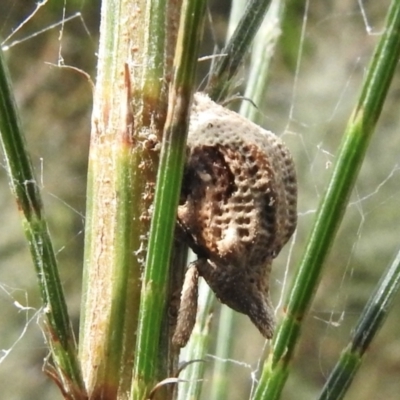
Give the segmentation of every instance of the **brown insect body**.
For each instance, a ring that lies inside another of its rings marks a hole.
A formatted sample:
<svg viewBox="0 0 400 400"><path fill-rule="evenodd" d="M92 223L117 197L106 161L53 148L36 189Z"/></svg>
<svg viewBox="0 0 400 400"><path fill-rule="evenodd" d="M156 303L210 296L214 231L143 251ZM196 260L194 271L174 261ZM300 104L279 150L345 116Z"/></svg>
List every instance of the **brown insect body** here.
<svg viewBox="0 0 400 400"><path fill-rule="evenodd" d="M272 262L295 230L297 218L297 187L294 165L288 149L276 135L263 129L237 114L213 102L205 94L195 93L188 137L188 154L182 189L181 204L178 209L178 224L184 232L186 239L200 259L195 265L200 276L204 278L221 302L249 317L266 338L272 338L274 326L274 313L269 297L269 276Z"/></svg>

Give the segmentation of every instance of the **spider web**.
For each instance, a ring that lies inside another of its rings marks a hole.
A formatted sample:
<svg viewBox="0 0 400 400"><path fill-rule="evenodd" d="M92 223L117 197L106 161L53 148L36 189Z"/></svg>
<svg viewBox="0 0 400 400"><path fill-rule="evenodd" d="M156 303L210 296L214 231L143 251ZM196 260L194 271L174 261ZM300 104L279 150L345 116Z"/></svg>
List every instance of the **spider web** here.
<svg viewBox="0 0 400 400"><path fill-rule="evenodd" d="M71 70L55 67L69 65L95 75L95 55L98 31L98 9L83 0L65 0L61 2L7 0L0 5L0 36L11 70L30 150L37 170L54 239L69 307L74 323L78 322L84 216L86 163L88 147L91 91L85 77ZM266 107L259 110L264 127L280 135L291 150L297 166L299 193L299 219L297 233L274 262L271 290L278 317L282 311L283 298L287 295L291 279L311 228L316 209L326 187L342 134L355 102L374 47L382 33L389 1L343 0L331 3L304 0L287 4L288 21L271 66L269 85L266 91ZM397 76L393 83L344 220L326 265L321 283L303 328L303 333L283 399L315 398L348 339L349 334L374 286L398 247L399 159L397 150L399 146L397 101L399 80ZM0 195L2 222L0 229L0 321L0 386L6 399L61 398L56 387L49 382L40 369L47 354L40 326L42 322L35 278L27 248L21 233L20 222L8 190L1 190ZM236 377L227 381L226 399L245 399L258 379L264 342L247 317L235 314L232 351L228 359L219 359L211 346L202 399L209 398L208 386L212 386L214 366L223 363L229 365L229 376ZM398 319L392 316L376 340L347 398L352 399L378 398L397 399L399 359ZM222 40L228 2L213 2L211 8L217 41ZM7 187L6 169L0 168L0 184Z"/></svg>

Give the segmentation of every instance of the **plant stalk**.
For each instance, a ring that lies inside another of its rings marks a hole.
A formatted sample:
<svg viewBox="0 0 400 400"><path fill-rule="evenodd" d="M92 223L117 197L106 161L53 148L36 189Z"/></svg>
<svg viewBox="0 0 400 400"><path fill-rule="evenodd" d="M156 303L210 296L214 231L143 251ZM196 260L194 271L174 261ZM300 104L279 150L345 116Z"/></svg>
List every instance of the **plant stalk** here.
<svg viewBox="0 0 400 400"><path fill-rule="evenodd" d="M169 104L162 144L159 169L155 194L154 208L150 232L149 243L146 265L142 286L142 293L139 318L138 336L136 350L134 377L131 394L131 399L145 399L159 377L157 369L157 364L152 361L160 356L159 342L160 338L161 321L166 310L165 298L167 298L169 269L176 219L176 214L180 193L186 150L186 142L197 62L198 52L202 35L206 4L206 0L188 1L183 2L179 33L177 43L174 64L174 77L169 93Z"/></svg>
<svg viewBox="0 0 400 400"><path fill-rule="evenodd" d="M393 262L382 276L373 294L366 305L352 334L349 343L342 353L337 363L325 384L319 397L320 400L337 400L343 398L361 364L363 357L371 342L378 332L390 310L395 297L399 290L400 286L400 252L398 252Z"/></svg>
<svg viewBox="0 0 400 400"><path fill-rule="evenodd" d="M332 176L318 210L312 231L292 285L291 291L284 307L286 314L273 340L269 357L264 366L262 374L254 399L278 399L289 373L289 364L292 359L295 348L300 335L302 322L314 296L321 274L323 266L344 215L348 201L366 153L392 79L398 60L400 52L400 2L395 0L391 3L388 13L385 30L377 46L364 81L360 97L347 125L334 167Z"/></svg>
<svg viewBox="0 0 400 400"><path fill-rule="evenodd" d="M180 2L163 0L103 0L102 5L97 78L94 99L88 173L87 212L85 239L85 256L81 330L80 335L80 354L86 386L90 397L96 399L128 399L130 394L139 312L141 282L147 251L151 214L159 155L159 146L166 117L168 102L167 97L180 12ZM156 364L157 358L150 361Z"/></svg>
<svg viewBox="0 0 400 400"><path fill-rule="evenodd" d="M48 369L48 373L56 382L67 398L79 400L85 398L85 391L80 366L78 361L76 344L67 310L65 299L60 280L56 258L44 212L39 186L34 174L33 166L28 154L14 97L8 70L4 61L3 53L0 46L0 135L9 177L11 191L15 197L20 214L25 235L27 239L37 276L43 305L43 311L45 319L45 331L51 351L54 363L55 371Z"/></svg>

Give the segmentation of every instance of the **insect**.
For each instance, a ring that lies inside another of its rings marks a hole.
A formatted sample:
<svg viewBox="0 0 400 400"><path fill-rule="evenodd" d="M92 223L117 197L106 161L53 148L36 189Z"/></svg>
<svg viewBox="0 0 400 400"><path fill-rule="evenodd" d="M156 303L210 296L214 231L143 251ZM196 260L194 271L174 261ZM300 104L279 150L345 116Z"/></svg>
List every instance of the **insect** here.
<svg viewBox="0 0 400 400"><path fill-rule="evenodd" d="M178 225L183 234L184 239L197 255L199 259L191 264L186 272L173 342L180 347L186 346L195 322L197 306L197 287L199 276L204 278L219 300L233 309L248 316L264 337L272 338L274 330L274 313L269 294L269 278L272 262L295 231L297 220L297 185L294 163L287 147L276 135L261 128L238 114L215 103L205 94L195 93L193 103L188 138L188 150L180 202L177 215Z"/></svg>

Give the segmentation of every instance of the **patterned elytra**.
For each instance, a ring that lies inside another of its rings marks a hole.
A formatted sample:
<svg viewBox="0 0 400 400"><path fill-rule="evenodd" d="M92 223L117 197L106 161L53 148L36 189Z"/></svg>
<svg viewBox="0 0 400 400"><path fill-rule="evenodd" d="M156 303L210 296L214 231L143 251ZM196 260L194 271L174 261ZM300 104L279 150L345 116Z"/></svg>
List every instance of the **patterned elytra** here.
<svg viewBox="0 0 400 400"><path fill-rule="evenodd" d="M215 103L204 94L195 93L193 103L188 138L188 152L182 188L181 203L178 209L178 223L187 241L199 258L188 270L183 292L174 342L181 346L185 345L194 323L192 314L197 305L196 300L190 293L195 290L192 286L197 285L197 275L202 276L222 303L241 313L247 314L265 338L271 338L274 330L274 312L269 297L269 277L272 260L277 256L296 228L297 216L297 187L295 170L292 158L285 144L274 134L261 128L238 114ZM188 299L195 304L183 304ZM194 275L193 268L198 271Z"/></svg>

